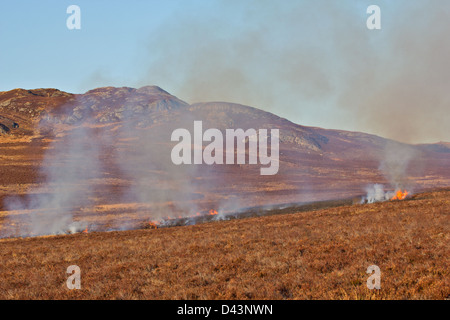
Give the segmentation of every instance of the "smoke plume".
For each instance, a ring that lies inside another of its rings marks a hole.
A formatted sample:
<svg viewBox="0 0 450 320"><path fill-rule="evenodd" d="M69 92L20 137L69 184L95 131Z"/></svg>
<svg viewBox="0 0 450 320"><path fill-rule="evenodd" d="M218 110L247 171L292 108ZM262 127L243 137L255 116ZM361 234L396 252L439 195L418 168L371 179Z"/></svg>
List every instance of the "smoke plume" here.
<svg viewBox="0 0 450 320"><path fill-rule="evenodd" d="M400 143L393 141L391 141L386 144L384 152L384 158L380 165L380 169L386 178L390 183L396 190L411 187L411 186L408 180L409 171L408 171L411 162L418 153L412 146Z"/></svg>
<svg viewBox="0 0 450 320"><path fill-rule="evenodd" d="M191 128L194 119L184 109L187 105L171 96L168 100L160 97L167 94L157 87L147 87L136 90L127 88L114 89L105 88L81 97L61 108L62 114L45 116L38 130L48 132L49 127L55 128L40 168L40 181L23 197L11 197L6 199L4 205L9 212L7 224L16 227L3 230L2 237L74 233L85 229L94 230L120 230L136 227L138 221L156 221L167 218L190 217L201 211L194 200L203 197L197 190L197 181L201 180L202 190L208 189L209 181L216 176L211 170L196 166L175 166L170 159L171 150L170 135L176 127ZM97 222L90 221L89 215L95 214L96 208L109 204L114 211L114 206L120 205L122 217L109 212L103 218L97 213ZM115 100L108 100L105 106L101 98L112 93L118 99L123 99L120 106L113 106L112 112L107 112ZM167 107L181 110L171 110L171 116L180 120L170 124L171 117L167 118ZM205 206L210 199L205 195ZM179 117L178 112L185 112Z"/></svg>
<svg viewBox="0 0 450 320"><path fill-rule="evenodd" d="M441 2L430 5L428 1L377 1L381 9L382 30L368 30L366 26L368 1L283 1L214 1L213 13L187 13L180 7L162 26L143 41L148 48L146 55L141 58L149 73L142 75L139 84L155 82L184 97L190 102L205 101L231 101L254 106L277 114L301 124L373 133L399 141L410 143L431 142L450 139L450 131L448 106L450 102L450 92L446 89L450 73L448 59L450 52L449 29L450 3Z"/></svg>
<svg viewBox="0 0 450 320"><path fill-rule="evenodd" d="M51 234L58 234L83 230L88 225L84 222L74 220L74 213L79 212L85 207L92 204L92 194L94 190L93 181L101 174L101 164L99 160L100 147L96 139L92 139L93 129L87 126L77 126L53 141L48 148L40 168L40 175L43 183L29 192L24 198L8 198L5 202L6 209L12 212L9 218L14 223L22 227L7 236L21 236ZM30 213L24 222L21 213L15 215L14 211L24 211Z"/></svg>

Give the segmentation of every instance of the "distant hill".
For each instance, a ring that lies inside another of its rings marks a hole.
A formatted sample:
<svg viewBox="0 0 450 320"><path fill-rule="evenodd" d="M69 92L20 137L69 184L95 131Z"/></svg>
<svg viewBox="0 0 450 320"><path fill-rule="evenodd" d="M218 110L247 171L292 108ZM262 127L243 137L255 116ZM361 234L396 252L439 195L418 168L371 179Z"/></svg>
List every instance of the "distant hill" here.
<svg viewBox="0 0 450 320"><path fill-rule="evenodd" d="M18 185L33 187L37 182L44 183L49 179L58 180L58 174L43 171L41 167L61 165L67 173L65 165L81 154L84 164L76 170L91 170L88 182L95 185L90 192L90 205L114 205L126 203L145 203L171 209L175 212L206 210L213 207L231 210L246 206L299 202L355 197L365 194L367 185L380 183L393 190L398 183L392 179L400 179L402 185L413 191L450 185L450 144L445 142L433 144L407 145L369 134L302 126L268 112L247 106L223 102L187 103L156 86L148 86L137 89L108 87L91 90L83 94L71 94L54 89L14 90L0 93L0 170L1 180L0 201L8 195L29 193ZM170 139L172 131L177 128L193 129L193 120L203 120L203 128L233 129L280 129L280 170L275 176L259 176L260 165L174 166L170 160L170 151L174 144ZM403 160L404 149L408 151ZM397 170L394 175L388 170Z"/></svg>

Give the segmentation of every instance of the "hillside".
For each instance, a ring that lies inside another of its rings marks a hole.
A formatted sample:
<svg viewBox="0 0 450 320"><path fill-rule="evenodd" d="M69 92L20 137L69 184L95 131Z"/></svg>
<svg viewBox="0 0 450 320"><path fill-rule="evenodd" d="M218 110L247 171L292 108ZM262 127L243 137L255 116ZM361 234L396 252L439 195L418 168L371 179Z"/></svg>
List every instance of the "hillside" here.
<svg viewBox="0 0 450 320"><path fill-rule="evenodd" d="M145 221L207 214L211 209L223 214L238 212L245 207L360 197L366 194L368 185L383 184L387 191L405 187L411 194L430 188L450 186L450 148L448 143L421 145L407 145L369 134L301 126L267 112L247 106L222 102L197 103L190 105L156 86L148 86L139 89L106 87L94 89L82 94L69 94L56 89L14 90L0 93L0 233L4 236L45 234L72 227L79 231L87 227L91 230L119 230L132 228ZM193 165L175 166L169 157L174 143L169 140L174 129L181 128L192 130L194 120L202 120L204 129L280 129L280 153L278 174L271 176L260 176L260 165Z"/></svg>
<svg viewBox="0 0 450 320"><path fill-rule="evenodd" d="M214 222L180 227L114 232L104 232L72 235L0 240L0 284L0 299L450 299L450 254L448 245L450 232L449 206L450 193L449 189L419 194L407 200L368 204L357 204L304 212L280 213L269 216ZM372 291L366 287L367 267L375 264L381 268L381 289ZM68 290L66 268L74 264L81 268L81 290Z"/></svg>

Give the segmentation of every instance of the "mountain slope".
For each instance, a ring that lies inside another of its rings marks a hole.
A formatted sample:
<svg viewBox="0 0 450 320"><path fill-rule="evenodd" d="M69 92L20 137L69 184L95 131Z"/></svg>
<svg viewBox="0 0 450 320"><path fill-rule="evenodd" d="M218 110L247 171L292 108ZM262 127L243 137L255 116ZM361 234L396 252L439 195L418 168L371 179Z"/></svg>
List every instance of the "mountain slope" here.
<svg viewBox="0 0 450 320"><path fill-rule="evenodd" d="M190 105L156 86L150 86L137 89L108 87L95 89L82 94L70 94L55 89L15 90L0 93L0 219L16 214L23 217L37 210L47 211L49 205L58 212L64 212L77 219L82 217L99 228L117 228L130 225L130 220L146 220L190 215L216 209L220 212L232 212L244 207L353 197L365 194L367 186L376 183L384 184L387 189L406 188L412 192L427 188L450 186L450 148L448 143L424 145L407 145L369 134L301 126L267 112L247 106L222 102L197 103ZM203 120L203 131L209 128L226 129L280 129L280 153L278 174L271 176L260 176L261 165L173 165L170 157L172 148L171 133L178 128L185 128L192 132L194 120Z"/></svg>

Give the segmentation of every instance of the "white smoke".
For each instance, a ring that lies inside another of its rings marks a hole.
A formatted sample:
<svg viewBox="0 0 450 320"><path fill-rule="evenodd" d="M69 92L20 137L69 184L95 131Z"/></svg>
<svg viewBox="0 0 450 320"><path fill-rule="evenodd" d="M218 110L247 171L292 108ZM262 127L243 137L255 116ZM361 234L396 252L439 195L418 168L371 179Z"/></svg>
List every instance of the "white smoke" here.
<svg viewBox="0 0 450 320"><path fill-rule="evenodd" d="M163 142L170 141L170 135L173 129L171 124L160 124L144 123L140 127L133 113L125 111L114 142L117 147L114 152L117 166L125 178L132 183L123 193L121 201L125 203L135 203L146 204L151 207L150 211L137 212L139 218L159 221L168 217L185 217L193 215L199 210L194 201L196 190L196 179L199 169L195 166L175 166L170 159L171 144ZM118 227L122 229L130 227L129 222L124 222ZM192 125L193 121L185 120ZM133 109L131 105L126 110ZM154 126L150 130L148 126Z"/></svg>
<svg viewBox="0 0 450 320"><path fill-rule="evenodd" d="M366 187L366 191L367 195L361 199L361 203L371 203L385 201L389 200L393 198L396 190L408 190L410 195L413 187L411 182L409 179L411 163L414 159L419 159L417 150L415 150L412 146L394 141L388 141L384 148L383 156L379 168L383 175L389 182L390 186L395 191L385 191L385 186L381 184L374 184Z"/></svg>
<svg viewBox="0 0 450 320"><path fill-rule="evenodd" d="M366 196L362 198L361 203L372 203L385 201L390 200L393 196L395 194L391 191L385 191L384 189L384 185L380 184L375 184L373 185L367 186L366 189L367 194Z"/></svg>
<svg viewBox="0 0 450 320"><path fill-rule="evenodd" d="M10 215L9 219L14 223L22 227L14 233L6 236L21 236L70 233L81 231L87 227L87 223L74 220L74 213L80 211L83 207L88 206L91 202L89 197L93 190L92 180L98 177L101 167L99 161L99 148L96 139L92 139L92 133L90 128L86 126L78 126L66 132L52 142L48 148L43 160L43 164L40 169L40 175L44 182L29 192L24 199L12 198L6 199L5 206L8 211L24 211L29 213L26 220L20 215Z"/></svg>
<svg viewBox="0 0 450 320"><path fill-rule="evenodd" d="M385 146L383 160L382 160L379 168L385 177L396 190L409 187L410 183L411 183L408 178L410 174L409 170L411 162L414 158L418 156L418 153L412 146L393 141L388 141Z"/></svg>
<svg viewBox="0 0 450 320"><path fill-rule="evenodd" d="M93 195L95 190L95 183L101 177L103 169L100 157L106 135L98 133L99 129L94 124L81 120L90 119L91 114L84 101L78 98L74 98L60 109L58 117L49 113L43 117L36 131L42 139L52 137L51 141L47 147L39 168L37 184L28 190L27 194L23 197L10 197L5 199L4 206L10 213L7 217L10 226L15 228L3 228L1 236L30 236L73 233L82 231L88 227L88 223L78 215L95 202Z"/></svg>

